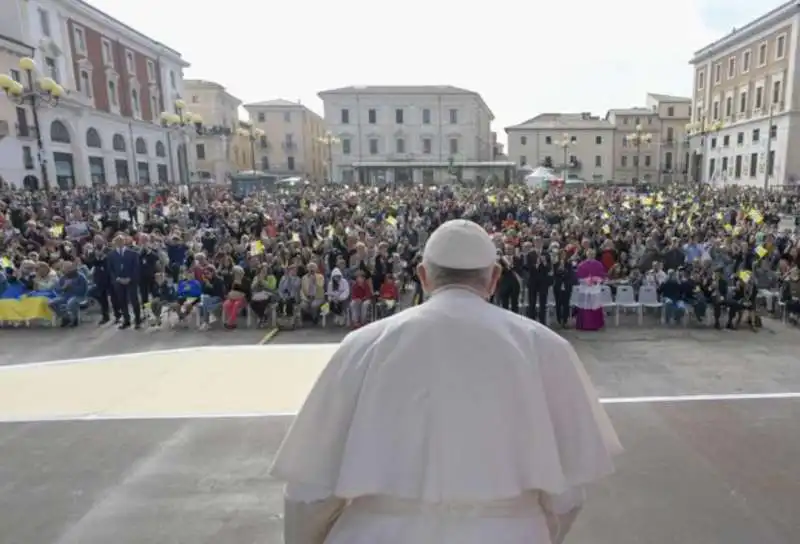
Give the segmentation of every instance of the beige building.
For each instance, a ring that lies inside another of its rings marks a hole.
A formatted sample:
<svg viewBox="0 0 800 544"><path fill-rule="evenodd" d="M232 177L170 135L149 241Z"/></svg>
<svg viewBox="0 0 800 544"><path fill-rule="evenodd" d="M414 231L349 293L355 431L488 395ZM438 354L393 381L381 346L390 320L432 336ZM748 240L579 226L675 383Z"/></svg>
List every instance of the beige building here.
<svg viewBox="0 0 800 544"><path fill-rule="evenodd" d="M261 171L287 176L303 176L312 181L321 182L328 178L328 157L329 147L324 141L326 131L323 119L301 103L280 99L248 104L244 106L255 129L259 129L264 133L255 144L256 165Z"/></svg>
<svg viewBox="0 0 800 544"><path fill-rule="evenodd" d="M696 52L691 62L694 68L692 124L692 161L691 175L695 180L720 185L774 185L795 184L800 176L800 155L788 152L800 139L800 93L794 94L800 75L795 59L799 41L800 15L796 1L791 1L780 6Z"/></svg>
<svg viewBox="0 0 800 544"><path fill-rule="evenodd" d="M220 84L203 80L184 80L186 109L203 118L203 133L194 137L192 143L196 168L195 179L225 183L230 175L242 170L249 170L253 168L251 148L249 137L250 124L242 125L239 119L238 109L242 101L233 96Z"/></svg>
<svg viewBox="0 0 800 544"><path fill-rule="evenodd" d="M29 106L20 105L9 99L0 90L0 177L6 183L20 186L27 175L38 175L39 165L33 121ZM18 65L21 58L33 56L33 49L14 38L0 35L0 74L4 74L19 82L24 83Z"/></svg>
<svg viewBox="0 0 800 544"><path fill-rule="evenodd" d="M579 179L599 181L608 181L614 178L613 150L614 126L609 121L584 113L573 114L565 113L544 113L517 125L505 128L508 138L508 153L510 160L517 161L518 166L546 166L555 169L558 173L566 171L568 179Z"/></svg>
<svg viewBox="0 0 800 544"><path fill-rule="evenodd" d="M614 180L621 182L630 182L638 180L645 182L670 183L674 181L688 181L685 174L689 160L686 126L691 114L691 99L688 98L651 93L647 95L645 107L609 110L605 118L615 127L614 146Z"/></svg>

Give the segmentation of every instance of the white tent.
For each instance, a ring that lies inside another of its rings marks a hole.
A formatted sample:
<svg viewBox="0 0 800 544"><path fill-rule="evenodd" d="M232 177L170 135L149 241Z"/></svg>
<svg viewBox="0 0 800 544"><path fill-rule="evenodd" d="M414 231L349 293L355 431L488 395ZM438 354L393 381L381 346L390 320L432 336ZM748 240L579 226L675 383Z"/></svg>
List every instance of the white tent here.
<svg viewBox="0 0 800 544"><path fill-rule="evenodd" d="M551 169L544 167L538 167L525 177L524 181L527 186L531 188L547 188L551 180L562 179L554 174Z"/></svg>

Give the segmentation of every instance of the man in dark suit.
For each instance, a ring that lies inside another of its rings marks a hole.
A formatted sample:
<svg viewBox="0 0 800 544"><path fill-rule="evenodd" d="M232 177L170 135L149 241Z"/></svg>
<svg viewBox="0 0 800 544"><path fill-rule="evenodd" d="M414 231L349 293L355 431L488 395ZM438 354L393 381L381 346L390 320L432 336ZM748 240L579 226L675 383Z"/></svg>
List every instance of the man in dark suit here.
<svg viewBox="0 0 800 544"><path fill-rule="evenodd" d="M537 240L534 247L527 255L526 262L528 274L528 309L527 314L529 318L538 320L541 324L546 324L547 318L547 296L549 287L551 282L552 266L549 254L544 248L541 241Z"/></svg>
<svg viewBox="0 0 800 544"><path fill-rule="evenodd" d="M139 304L137 289L138 289L140 270L140 256L138 252L126 247L127 241L125 235L119 235L113 239L114 248L108 256L109 273L122 317L123 321L119 328L127 330L131 325L129 305L133 306L135 329L141 328L141 310Z"/></svg>
<svg viewBox="0 0 800 544"><path fill-rule="evenodd" d="M104 325L110 321L110 314L109 299L113 308L116 323L120 322L122 317L113 287L112 279L110 275L107 258L109 251L102 236L99 235L94 237L94 243L86 246L84 262L88 267L92 269L94 287L91 294L99 303L102 317L98 325Z"/></svg>

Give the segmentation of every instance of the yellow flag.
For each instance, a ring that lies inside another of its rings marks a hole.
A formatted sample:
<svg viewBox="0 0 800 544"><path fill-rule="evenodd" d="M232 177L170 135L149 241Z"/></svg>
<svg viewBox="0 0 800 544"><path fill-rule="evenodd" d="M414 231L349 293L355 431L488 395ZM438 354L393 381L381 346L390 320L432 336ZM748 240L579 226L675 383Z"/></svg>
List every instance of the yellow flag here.
<svg viewBox="0 0 800 544"><path fill-rule="evenodd" d="M611 230L609 226L607 225L603 225L602 230L603 233L607 235L611 233Z"/></svg>
<svg viewBox="0 0 800 544"><path fill-rule="evenodd" d="M494 204L498 201L497 200L496 196L492 195L489 195L487 199L490 203Z"/></svg>
<svg viewBox="0 0 800 544"><path fill-rule="evenodd" d="M10 258L3 256L0 260L0 265L3 269L12 268L13 264Z"/></svg>
<svg viewBox="0 0 800 544"><path fill-rule="evenodd" d="M746 282L750 279L751 275L751 272L746 270L741 270L738 275L741 280L742 278L742 281Z"/></svg>
<svg viewBox="0 0 800 544"><path fill-rule="evenodd" d="M387 216L385 220L386 222L387 223L392 226L396 226L397 224L397 219L391 216Z"/></svg>
<svg viewBox="0 0 800 544"><path fill-rule="evenodd" d="M55 237L60 237L63 235L64 231L64 226L62 225L56 225L50 228L50 233Z"/></svg>
<svg viewBox="0 0 800 544"><path fill-rule="evenodd" d="M259 255L264 253L265 249L263 244L264 243L259 240L259 241L252 242L250 245L250 251L252 255Z"/></svg>
<svg viewBox="0 0 800 544"><path fill-rule="evenodd" d="M732 225L730 224L725 224L724 226L724 230L727 232L731 232L733 229Z"/></svg>
<svg viewBox="0 0 800 544"><path fill-rule="evenodd" d="M768 250L763 247L763 245L759 245L755 250L756 255L760 258L764 257L769 253Z"/></svg>

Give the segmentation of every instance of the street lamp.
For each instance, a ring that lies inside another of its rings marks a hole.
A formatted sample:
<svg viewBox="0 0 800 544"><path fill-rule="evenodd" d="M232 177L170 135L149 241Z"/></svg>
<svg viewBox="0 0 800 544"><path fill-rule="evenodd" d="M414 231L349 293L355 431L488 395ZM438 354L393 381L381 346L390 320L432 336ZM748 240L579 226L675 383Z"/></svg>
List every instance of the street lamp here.
<svg viewBox="0 0 800 544"><path fill-rule="evenodd" d="M636 173L635 183L640 183L641 155L640 157L642 145L649 145L652 140L652 135L648 133L644 133L643 130L642 125L636 125L634 133L626 135L625 138L628 143L633 144L636 148L636 159L635 163Z"/></svg>
<svg viewBox="0 0 800 544"><path fill-rule="evenodd" d="M333 145L340 143L340 139L338 138L329 131L324 134L325 135L317 139L320 143L322 143L327 146L328 158L328 181L332 183L333 181L333 156L332 151Z"/></svg>
<svg viewBox="0 0 800 544"><path fill-rule="evenodd" d="M259 128L249 125L249 128L239 127L238 134L249 139L251 150L251 169L254 173L256 170L255 147L255 142L265 135L265 131Z"/></svg>
<svg viewBox="0 0 800 544"><path fill-rule="evenodd" d="M566 185L568 177L569 170L568 161L568 151L571 144L571 138L568 133L564 133L561 140L555 144L563 148L563 180Z"/></svg>
<svg viewBox="0 0 800 544"><path fill-rule="evenodd" d="M174 183L175 178L172 147L171 140L171 133L175 132L180 134L184 144L188 139L188 133L193 132L200 135L203 127L203 119L200 115L194 114L186 110L186 103L181 99L177 99L174 104L176 113L162 112L160 116L162 126L167 130L167 134L168 150L170 158L170 174ZM188 146L186 146L183 158L182 170L186 172L187 178L189 174L188 161Z"/></svg>
<svg viewBox="0 0 800 544"><path fill-rule="evenodd" d="M19 62L19 67L26 75L26 86L6 74L0 74L0 87L12 102L22 105L30 104L32 112L43 185L46 192L49 192L49 180L46 165L46 161L40 127L38 112L39 106L56 106L64 93L64 88L51 77L41 77L34 83L34 74L36 67L34 60L28 57L23 57Z"/></svg>

